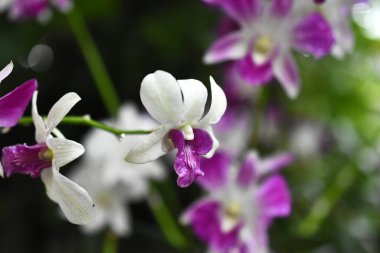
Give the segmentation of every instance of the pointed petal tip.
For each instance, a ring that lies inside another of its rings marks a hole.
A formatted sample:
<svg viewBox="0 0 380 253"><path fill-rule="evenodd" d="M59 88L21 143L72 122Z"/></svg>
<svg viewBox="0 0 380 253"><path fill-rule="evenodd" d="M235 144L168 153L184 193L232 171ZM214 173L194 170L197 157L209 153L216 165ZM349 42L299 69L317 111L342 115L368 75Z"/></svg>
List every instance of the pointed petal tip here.
<svg viewBox="0 0 380 253"><path fill-rule="evenodd" d="M0 84L6 77L10 76L9 75L12 71L14 67L12 60L5 68L0 71Z"/></svg>

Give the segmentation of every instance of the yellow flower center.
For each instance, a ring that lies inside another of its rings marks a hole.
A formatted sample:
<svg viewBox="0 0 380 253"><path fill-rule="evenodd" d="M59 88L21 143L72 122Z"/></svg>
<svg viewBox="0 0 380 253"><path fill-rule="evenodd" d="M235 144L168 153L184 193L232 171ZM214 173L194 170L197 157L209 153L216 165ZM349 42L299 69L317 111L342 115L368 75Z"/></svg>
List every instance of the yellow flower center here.
<svg viewBox="0 0 380 253"><path fill-rule="evenodd" d="M273 41L269 36L263 35L264 36L260 36L255 42L254 48L253 51L253 55L252 55L255 62L259 64L265 63L269 58L271 56L274 49L274 45Z"/></svg>

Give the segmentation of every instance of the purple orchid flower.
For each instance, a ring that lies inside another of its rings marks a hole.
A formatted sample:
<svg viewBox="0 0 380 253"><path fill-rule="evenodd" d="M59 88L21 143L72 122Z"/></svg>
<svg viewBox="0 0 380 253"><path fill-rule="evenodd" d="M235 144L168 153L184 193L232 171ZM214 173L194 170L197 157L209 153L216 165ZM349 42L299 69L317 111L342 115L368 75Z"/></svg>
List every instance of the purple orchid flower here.
<svg viewBox="0 0 380 253"><path fill-rule="evenodd" d="M352 10L353 5L360 3L363 4L368 4L368 0L347 0L319 1L314 0L314 4L312 1L295 1L295 8L298 14L307 13L313 11L318 8L318 11L324 16L331 26L336 43L334 45L332 49L332 55L338 59L342 59L346 55L352 52L354 47L355 41L351 27L350 21Z"/></svg>
<svg viewBox="0 0 380 253"><path fill-rule="evenodd" d="M34 92L37 88L37 80L29 80L12 91L4 96L0 98L0 127L11 127L16 125L22 116L32 97ZM0 71L0 83L10 74L13 69L13 63L9 63L4 69Z"/></svg>
<svg viewBox="0 0 380 253"><path fill-rule="evenodd" d="M133 147L128 153L125 160L131 163L146 163L160 157L173 149L177 149L177 153L174 167L178 177L177 184L181 187L187 187L194 181L196 177L203 175L200 165L201 157L211 157L219 146L219 142L214 135L212 126L218 122L226 110L227 104L226 97L223 91L210 76L212 100L209 111L205 114L205 108L208 95L207 90L201 82L193 79L183 80L177 80L169 73L162 71L157 71L146 76L142 82L140 92L142 103L153 118L161 124L160 126Z"/></svg>
<svg viewBox="0 0 380 253"><path fill-rule="evenodd" d="M70 10L72 6L71 0L7 0L0 6L0 10L8 9L10 14L11 18L16 20L37 19L43 20L50 16L50 7L53 6L63 12L66 12Z"/></svg>
<svg viewBox="0 0 380 253"><path fill-rule="evenodd" d="M201 164L206 176L198 178L198 182L208 191L208 195L195 203L184 213L182 220L185 224L190 224L198 237L210 246L212 252L237 252L241 253L250 252L268 252L267 230L275 217L289 217L291 210L291 197L285 179L278 174L268 175L278 171L292 162L292 156L286 153L277 155L264 159L260 159L255 152L249 153L238 170L233 166L231 157L224 153L218 152L210 160L202 159Z"/></svg>
<svg viewBox="0 0 380 253"><path fill-rule="evenodd" d="M274 0L269 2L260 0L204 0L204 2L221 7L228 16L238 24L240 28L232 31L218 39L211 47L205 55L204 60L206 63L211 64L229 60L238 60L236 64L242 77L248 82L253 85L260 85L266 83L275 77L277 78L290 98L296 98L299 92L299 77L296 63L291 54L291 50L295 49L303 53L312 55L316 58L320 58L330 53L335 41L333 35L331 28L322 15L317 12L311 12L299 19L293 12L293 0Z"/></svg>

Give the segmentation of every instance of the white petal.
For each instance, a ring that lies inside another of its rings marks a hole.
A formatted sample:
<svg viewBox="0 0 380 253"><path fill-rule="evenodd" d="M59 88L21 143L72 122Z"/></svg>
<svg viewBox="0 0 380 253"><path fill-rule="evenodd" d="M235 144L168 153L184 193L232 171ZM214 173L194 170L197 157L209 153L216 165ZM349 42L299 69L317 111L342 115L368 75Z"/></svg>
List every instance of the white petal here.
<svg viewBox="0 0 380 253"><path fill-rule="evenodd" d="M66 94L55 103L49 112L46 121L46 128L48 133L49 133L56 127L72 108L75 104L79 102L81 99L76 93L72 92Z"/></svg>
<svg viewBox="0 0 380 253"><path fill-rule="evenodd" d="M87 191L77 184L59 173L57 169L52 168L50 169L46 169L42 171L41 177L44 183L49 197L59 205L67 219L72 223L82 225L92 223L95 219L95 208L92 200Z"/></svg>
<svg viewBox="0 0 380 253"><path fill-rule="evenodd" d="M171 125L176 124L182 119L183 115L183 104L181 91L179 85L175 79L172 75L166 72L162 71L156 71L155 73L147 75L142 82L141 86L140 95L142 102L144 106L152 117L157 121L165 125Z"/></svg>
<svg viewBox="0 0 380 253"><path fill-rule="evenodd" d="M53 160L53 162L57 168L61 167L69 163L82 155L85 151L84 147L80 144L74 141L69 140L62 138L51 138L46 141L48 147L52 150L54 155Z"/></svg>
<svg viewBox="0 0 380 253"><path fill-rule="evenodd" d="M223 115L226 109L227 105L227 100L225 95L222 89L217 85L212 77L210 77L212 100L211 105L209 111L205 117L199 121L198 125L205 126L217 123Z"/></svg>
<svg viewBox="0 0 380 253"><path fill-rule="evenodd" d="M112 213L110 213L109 221L112 232L119 236L124 236L130 234L131 230L131 226L130 215L120 201L114 207L112 211Z"/></svg>
<svg viewBox="0 0 380 253"><path fill-rule="evenodd" d="M205 86L200 81L192 79L187 80L178 80L182 92L184 104L184 120L187 122L196 122L202 117L207 99L207 90Z"/></svg>
<svg viewBox="0 0 380 253"><path fill-rule="evenodd" d="M156 130L147 136L140 142L135 145L129 152L125 158L125 161L132 163L145 163L156 159L160 157L166 153L164 146L164 138L168 131L167 127L163 127Z"/></svg>
<svg viewBox="0 0 380 253"><path fill-rule="evenodd" d="M210 158L214 155L215 151L219 148L219 142L216 137L211 126L209 126L205 129L202 129L207 131L211 137L213 141L213 146L211 150L205 155L204 156L204 157L209 158Z"/></svg>
<svg viewBox="0 0 380 253"><path fill-rule="evenodd" d="M297 98L298 95L300 90L300 82L299 78L298 69L295 61L291 55L290 54L286 54L279 57L275 60L273 66L273 70L274 74L278 80L285 90L289 98L293 99Z"/></svg>
<svg viewBox="0 0 380 253"><path fill-rule="evenodd" d="M0 175L3 179L4 177L4 172L2 164L0 162Z"/></svg>
<svg viewBox="0 0 380 253"><path fill-rule="evenodd" d="M41 116L39 115L37 107L37 101L38 91L35 91L33 95L32 104L32 116L34 125L36 130L35 134L35 138L38 143L40 143L45 142L48 134L43 120Z"/></svg>
<svg viewBox="0 0 380 253"><path fill-rule="evenodd" d="M5 68L0 71L0 83L12 72L13 68L13 62L10 62Z"/></svg>

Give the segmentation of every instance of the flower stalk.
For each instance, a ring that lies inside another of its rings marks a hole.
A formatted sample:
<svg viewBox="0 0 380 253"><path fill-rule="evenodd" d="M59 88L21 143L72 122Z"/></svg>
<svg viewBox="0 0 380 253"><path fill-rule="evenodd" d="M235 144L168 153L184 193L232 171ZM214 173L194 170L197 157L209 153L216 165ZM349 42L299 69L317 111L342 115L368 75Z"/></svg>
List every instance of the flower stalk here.
<svg viewBox="0 0 380 253"><path fill-rule="evenodd" d="M63 119L60 124L73 125L78 125L91 127L100 129L106 131L115 135L119 137L121 137L124 135L139 135L148 134L152 132L151 130L126 130L115 128L105 124L92 119L88 116L68 116L63 118ZM24 117L19 120L19 125L25 126L30 124L34 122L33 121L32 117Z"/></svg>
<svg viewBox="0 0 380 253"><path fill-rule="evenodd" d="M112 81L110 77L100 54L95 43L94 42L83 17L80 11L76 8L74 8L66 15L71 28L82 50L83 55L90 71L92 75L102 100L107 110L110 115L115 116L120 104L120 101L118 97Z"/></svg>

